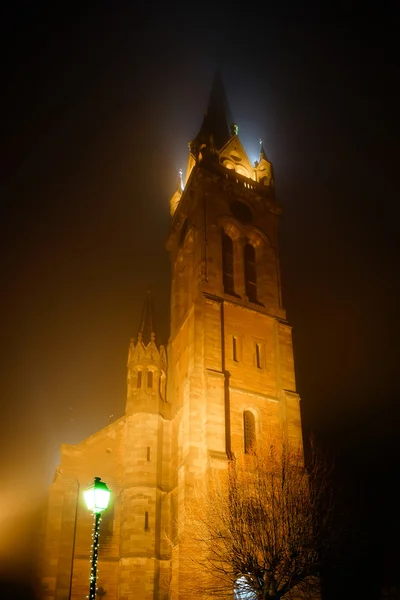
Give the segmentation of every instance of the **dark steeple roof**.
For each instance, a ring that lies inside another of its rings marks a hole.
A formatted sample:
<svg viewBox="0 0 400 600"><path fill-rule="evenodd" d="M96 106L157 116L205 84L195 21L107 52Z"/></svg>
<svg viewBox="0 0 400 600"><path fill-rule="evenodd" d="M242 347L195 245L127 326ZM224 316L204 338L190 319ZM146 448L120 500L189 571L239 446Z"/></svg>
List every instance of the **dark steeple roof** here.
<svg viewBox="0 0 400 600"><path fill-rule="evenodd" d="M220 73L217 71L214 78L208 104L207 110L204 116L200 130L195 140L199 145L204 143L208 146L213 145L218 149L222 148L225 144L232 136L231 129L232 119L224 87Z"/></svg>
<svg viewBox="0 0 400 600"><path fill-rule="evenodd" d="M260 139L260 151L259 160L262 161L260 160L264 159L268 161L268 159L265 150L264 151L263 141L264 140Z"/></svg>
<svg viewBox="0 0 400 600"><path fill-rule="evenodd" d="M150 289L148 289L147 292L142 314L141 325L140 325L138 338L141 338L141 341L146 345L152 340L154 339L155 335L154 313L153 308Z"/></svg>

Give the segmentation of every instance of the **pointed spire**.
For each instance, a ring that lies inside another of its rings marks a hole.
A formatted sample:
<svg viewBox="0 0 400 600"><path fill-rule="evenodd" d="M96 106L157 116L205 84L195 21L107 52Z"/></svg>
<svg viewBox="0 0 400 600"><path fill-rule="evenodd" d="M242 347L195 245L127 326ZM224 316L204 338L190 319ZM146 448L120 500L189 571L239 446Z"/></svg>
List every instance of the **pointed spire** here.
<svg viewBox="0 0 400 600"><path fill-rule="evenodd" d="M181 169L179 169L179 176L178 180L177 191L178 191L182 192L184 188L183 177L183 170Z"/></svg>
<svg viewBox="0 0 400 600"><path fill-rule="evenodd" d="M183 176L183 172L180 168L179 172L175 191L170 200L170 212L171 216L173 216L179 204L184 188Z"/></svg>
<svg viewBox="0 0 400 600"><path fill-rule="evenodd" d="M260 162L263 158L264 159L268 161L268 159L266 153L264 149L263 142L262 138L261 137L259 141L260 143L260 151L259 160Z"/></svg>
<svg viewBox="0 0 400 600"><path fill-rule="evenodd" d="M138 334L138 341L144 342L142 343L146 345L151 341L154 341L155 337L154 313L153 308L150 287L147 291L146 297L143 309L141 323Z"/></svg>
<svg viewBox="0 0 400 600"><path fill-rule="evenodd" d="M209 146L213 146L217 149L221 149L232 136L230 125L233 121L231 117L230 111L224 87L220 73L217 71L214 78L207 108L200 130L195 141L198 145L203 143Z"/></svg>

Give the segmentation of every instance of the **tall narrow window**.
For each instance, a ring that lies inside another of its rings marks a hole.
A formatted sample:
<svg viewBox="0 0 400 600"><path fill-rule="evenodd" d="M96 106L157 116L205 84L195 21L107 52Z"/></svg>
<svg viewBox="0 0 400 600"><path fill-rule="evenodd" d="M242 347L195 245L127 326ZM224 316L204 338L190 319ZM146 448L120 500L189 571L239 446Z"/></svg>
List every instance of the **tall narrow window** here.
<svg viewBox="0 0 400 600"><path fill-rule="evenodd" d="M147 461L150 462L150 456L151 450L149 446L147 448Z"/></svg>
<svg viewBox="0 0 400 600"><path fill-rule="evenodd" d="M142 372L140 369L137 373L137 388L141 388L142 384Z"/></svg>
<svg viewBox="0 0 400 600"><path fill-rule="evenodd" d="M255 417L251 411L244 411L243 415L244 421L244 449L245 453L249 453L254 445L256 440L255 429Z"/></svg>
<svg viewBox="0 0 400 600"><path fill-rule="evenodd" d="M233 242L230 236L223 231L222 234L222 256L223 276L223 280L224 292L228 294L234 295L234 263Z"/></svg>
<svg viewBox="0 0 400 600"><path fill-rule="evenodd" d="M257 343L255 344L256 356L256 364L257 368L261 369L261 348L259 343Z"/></svg>
<svg viewBox="0 0 400 600"><path fill-rule="evenodd" d="M232 350L233 360L236 362L238 362L237 343L237 338L234 336L233 335L232 342Z"/></svg>
<svg viewBox="0 0 400 600"><path fill-rule="evenodd" d="M257 290L256 267L256 256L255 249L250 243L246 243L244 250L244 256L245 278L245 284L246 294L248 298L251 302L257 302Z"/></svg>
<svg viewBox="0 0 400 600"><path fill-rule="evenodd" d="M147 388L153 388L153 372L149 370L147 373Z"/></svg>
<svg viewBox="0 0 400 600"><path fill-rule="evenodd" d="M159 389L162 400L164 400L165 402L166 396L166 375L164 371L162 369L160 376L159 385Z"/></svg>
<svg viewBox="0 0 400 600"><path fill-rule="evenodd" d="M145 512L144 527L145 531L148 531L149 529L149 516L147 511Z"/></svg>

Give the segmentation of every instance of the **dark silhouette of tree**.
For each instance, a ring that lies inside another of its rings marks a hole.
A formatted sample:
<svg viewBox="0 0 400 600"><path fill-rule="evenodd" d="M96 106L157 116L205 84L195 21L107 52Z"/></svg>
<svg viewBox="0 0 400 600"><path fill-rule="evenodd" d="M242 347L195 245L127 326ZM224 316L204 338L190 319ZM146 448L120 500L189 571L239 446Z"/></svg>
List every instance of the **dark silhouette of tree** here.
<svg viewBox="0 0 400 600"><path fill-rule="evenodd" d="M234 458L228 462L227 468L211 468L207 480L195 488L193 497L186 502L185 516L179 536L179 553L182 572L180 591L186 598L190 587L204 597L223 598L234 596L236 600L259 600L285 598L316 598L320 595L319 586L320 569L324 557L339 538L333 519L332 487L330 481L330 470L312 443L306 469L302 447L285 439L272 441L265 447L253 447L250 452Z"/></svg>

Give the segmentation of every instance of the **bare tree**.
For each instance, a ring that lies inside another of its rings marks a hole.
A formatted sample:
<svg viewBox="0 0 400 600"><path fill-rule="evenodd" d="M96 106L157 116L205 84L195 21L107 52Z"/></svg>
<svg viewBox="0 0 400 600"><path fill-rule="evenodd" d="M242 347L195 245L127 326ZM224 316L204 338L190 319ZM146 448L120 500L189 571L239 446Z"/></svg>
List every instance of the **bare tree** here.
<svg viewBox="0 0 400 600"><path fill-rule="evenodd" d="M333 543L337 535L332 523L333 510L328 468L312 445L307 467L305 468L302 447L296 447L287 440L280 440L229 461L227 469L211 469L207 481L195 489L193 497L186 505L184 520L179 537L181 572L179 588L184 597L198 593L203 597L232 598L232 593L237 600L259 600L285 598L315 598L319 596L319 572L322 559Z"/></svg>

